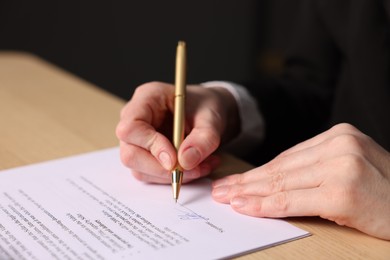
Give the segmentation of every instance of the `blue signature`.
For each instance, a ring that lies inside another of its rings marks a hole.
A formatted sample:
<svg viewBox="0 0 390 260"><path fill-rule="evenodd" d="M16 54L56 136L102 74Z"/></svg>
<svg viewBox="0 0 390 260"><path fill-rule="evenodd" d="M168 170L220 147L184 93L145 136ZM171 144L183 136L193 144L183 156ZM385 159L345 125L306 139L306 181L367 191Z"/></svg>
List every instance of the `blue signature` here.
<svg viewBox="0 0 390 260"><path fill-rule="evenodd" d="M176 208L177 211L179 211L178 216L180 220L196 220L198 219L209 220L209 219L196 213L190 209L178 203L181 207L180 208Z"/></svg>

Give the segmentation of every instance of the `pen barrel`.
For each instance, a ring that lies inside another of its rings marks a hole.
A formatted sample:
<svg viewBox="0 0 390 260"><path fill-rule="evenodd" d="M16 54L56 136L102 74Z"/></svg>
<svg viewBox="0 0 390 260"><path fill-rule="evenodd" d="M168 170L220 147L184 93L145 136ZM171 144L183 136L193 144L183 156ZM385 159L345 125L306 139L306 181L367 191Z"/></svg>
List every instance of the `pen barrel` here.
<svg viewBox="0 0 390 260"><path fill-rule="evenodd" d="M178 44L177 48L176 57L175 80L175 96L185 96L186 78L186 47L185 42L181 41Z"/></svg>
<svg viewBox="0 0 390 260"><path fill-rule="evenodd" d="M185 125L185 104L186 82L186 47L185 42L181 41L177 45L176 59L175 82L175 88L174 111L173 138L173 143L177 151L178 151L184 137Z"/></svg>
<svg viewBox="0 0 390 260"><path fill-rule="evenodd" d="M174 123L173 128L174 126L173 137L173 142L174 146L176 149L178 151L181 144L184 138L185 118L185 108L184 110L185 104L185 96L177 96L175 97L174 106Z"/></svg>
<svg viewBox="0 0 390 260"><path fill-rule="evenodd" d="M186 47L185 42L179 41L177 48L176 59L175 82L174 114L173 133L173 143L177 153L184 138L185 126L185 119L186 79ZM183 169L178 163L172 173L172 180L173 196L177 203L183 176Z"/></svg>

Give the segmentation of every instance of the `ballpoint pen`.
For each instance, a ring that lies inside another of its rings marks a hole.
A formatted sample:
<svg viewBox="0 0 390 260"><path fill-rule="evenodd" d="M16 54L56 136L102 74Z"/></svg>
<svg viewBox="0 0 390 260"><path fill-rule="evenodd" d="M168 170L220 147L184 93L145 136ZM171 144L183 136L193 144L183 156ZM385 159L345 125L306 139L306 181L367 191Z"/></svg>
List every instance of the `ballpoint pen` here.
<svg viewBox="0 0 390 260"><path fill-rule="evenodd" d="M176 58L175 81L174 113L173 134L173 144L176 149L177 153L184 138L185 116L186 80L186 43L180 40L177 47ZM177 164L172 172L172 181L173 197L177 203L179 195L183 177L183 170L181 166L177 162Z"/></svg>

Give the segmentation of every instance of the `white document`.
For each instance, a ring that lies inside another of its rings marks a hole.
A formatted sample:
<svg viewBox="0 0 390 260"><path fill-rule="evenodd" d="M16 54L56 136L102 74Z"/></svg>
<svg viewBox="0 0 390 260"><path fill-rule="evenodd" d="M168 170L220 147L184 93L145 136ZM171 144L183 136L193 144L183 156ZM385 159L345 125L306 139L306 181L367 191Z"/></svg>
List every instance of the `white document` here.
<svg viewBox="0 0 390 260"><path fill-rule="evenodd" d="M289 241L309 235L308 233L282 220L255 218L236 213L228 206L212 201L210 180L206 179L182 186L178 204L173 201L171 185L155 185L138 182L120 162L118 147L86 154L7 170L0 172L0 259L174 259L212 259L229 258Z"/></svg>

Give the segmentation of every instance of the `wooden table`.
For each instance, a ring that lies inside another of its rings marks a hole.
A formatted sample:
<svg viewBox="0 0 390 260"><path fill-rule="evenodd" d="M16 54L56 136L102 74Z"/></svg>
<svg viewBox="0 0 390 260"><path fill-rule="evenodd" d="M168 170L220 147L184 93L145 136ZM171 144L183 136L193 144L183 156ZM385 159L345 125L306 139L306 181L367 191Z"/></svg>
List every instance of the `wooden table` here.
<svg viewBox="0 0 390 260"><path fill-rule="evenodd" d="M31 54L16 52L0 52L0 170L61 157L83 153L118 145L115 135L115 128L119 118L119 111L126 102L71 74ZM305 218L287 218L288 221L312 233L312 236L247 255L240 257L240 259L390 259L390 242L371 237L353 229L339 226L332 222L313 217ZM219 175L235 172L242 172L251 166L230 156L226 156L224 165L215 173Z"/></svg>

